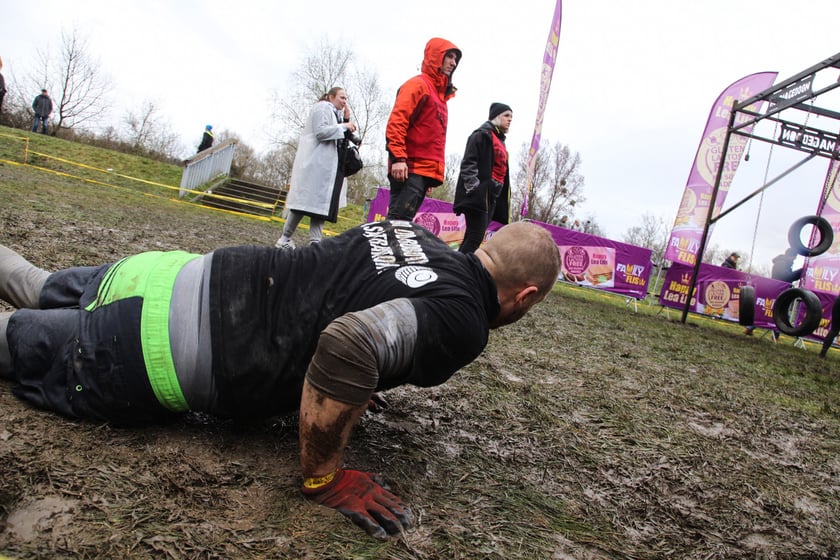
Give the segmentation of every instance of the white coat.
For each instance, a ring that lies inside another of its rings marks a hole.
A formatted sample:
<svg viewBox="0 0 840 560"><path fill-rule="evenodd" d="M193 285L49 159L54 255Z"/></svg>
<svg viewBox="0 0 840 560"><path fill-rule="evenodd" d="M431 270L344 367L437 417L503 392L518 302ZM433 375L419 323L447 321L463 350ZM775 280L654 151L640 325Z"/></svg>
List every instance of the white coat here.
<svg viewBox="0 0 840 560"><path fill-rule="evenodd" d="M290 188L286 199L284 215L288 215L288 211L292 210L312 216L320 217L335 222L337 218L338 208L346 206L346 180L338 171L338 141L344 138L346 127L338 122L338 117L334 105L328 101L319 101L312 109L300 137L292 171Z"/></svg>

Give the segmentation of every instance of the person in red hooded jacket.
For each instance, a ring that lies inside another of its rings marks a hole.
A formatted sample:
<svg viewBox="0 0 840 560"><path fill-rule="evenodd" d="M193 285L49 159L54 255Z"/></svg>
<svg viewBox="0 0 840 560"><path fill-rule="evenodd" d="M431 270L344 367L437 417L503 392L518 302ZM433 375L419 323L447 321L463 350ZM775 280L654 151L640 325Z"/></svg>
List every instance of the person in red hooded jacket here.
<svg viewBox="0 0 840 560"><path fill-rule="evenodd" d="M431 38L426 45L420 74L411 78L400 87L386 127L386 146L389 156L389 172L390 192L388 219L412 220L429 189L443 184L445 161L445 144L448 116L447 101L455 95L456 88L452 85L452 75L461 58L461 51L450 41L440 38Z"/></svg>

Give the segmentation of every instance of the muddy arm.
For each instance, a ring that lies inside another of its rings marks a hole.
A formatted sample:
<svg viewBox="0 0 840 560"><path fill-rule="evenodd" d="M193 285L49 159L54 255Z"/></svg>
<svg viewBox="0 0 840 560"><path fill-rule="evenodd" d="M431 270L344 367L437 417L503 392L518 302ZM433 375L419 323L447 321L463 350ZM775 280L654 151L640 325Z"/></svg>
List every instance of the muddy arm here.
<svg viewBox="0 0 840 560"><path fill-rule="evenodd" d="M345 448L352 428L366 408L366 403L360 406L343 403L333 399L320 392L305 381L303 389L300 410L300 447L302 474L304 478L313 478L325 476L335 472L341 467Z"/></svg>
<svg viewBox="0 0 840 560"><path fill-rule="evenodd" d="M308 369L302 395L300 411L300 431L301 461L304 478L321 477L334 472L341 467L343 454L351 429L371 401L371 397L381 380L391 380L403 376L412 363L417 333L417 324L414 309L408 300L400 299L383 303L368 309L345 314L328 325L321 334L316 351Z"/></svg>

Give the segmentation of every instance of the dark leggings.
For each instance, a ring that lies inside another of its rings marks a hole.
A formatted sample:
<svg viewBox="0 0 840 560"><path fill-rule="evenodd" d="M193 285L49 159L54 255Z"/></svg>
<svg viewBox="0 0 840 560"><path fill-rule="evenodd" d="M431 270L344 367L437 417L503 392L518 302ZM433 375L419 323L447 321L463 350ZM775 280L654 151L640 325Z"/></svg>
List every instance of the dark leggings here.
<svg viewBox="0 0 840 560"><path fill-rule="evenodd" d="M483 211L471 209L465 209L463 212L466 223L466 228L464 238L459 248L459 252L464 253L472 253L479 248L484 239L485 234L489 221L488 213Z"/></svg>

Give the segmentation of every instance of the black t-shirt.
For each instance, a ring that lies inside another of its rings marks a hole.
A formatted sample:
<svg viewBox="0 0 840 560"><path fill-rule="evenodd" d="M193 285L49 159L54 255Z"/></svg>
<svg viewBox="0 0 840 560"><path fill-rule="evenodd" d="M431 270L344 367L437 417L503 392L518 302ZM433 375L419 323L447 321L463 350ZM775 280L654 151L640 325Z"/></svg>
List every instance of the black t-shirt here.
<svg viewBox="0 0 840 560"><path fill-rule="evenodd" d="M438 385L479 355L487 343L489 323L500 311L494 282L475 255L455 252L432 233L411 222L388 221L362 225L321 243L291 251L262 247L235 247L215 250L212 263L210 290L211 332L213 347L213 370L219 396L219 414L234 416L268 416L297 410L305 373L316 348L320 332L336 317L398 298L409 298L416 314L418 332L411 370L401 382L423 386Z"/></svg>

